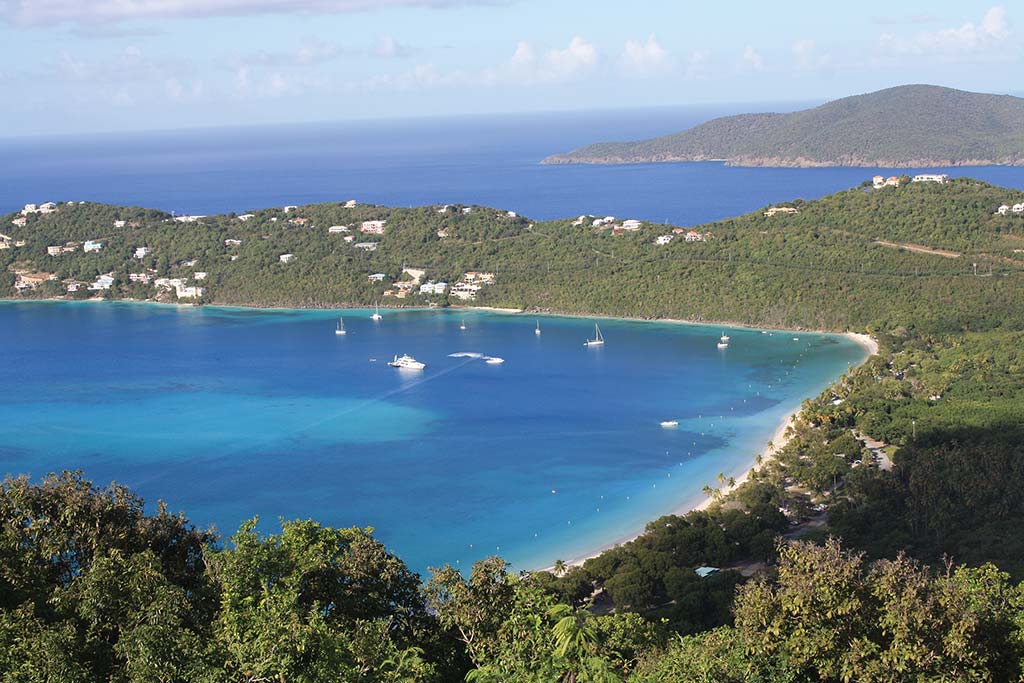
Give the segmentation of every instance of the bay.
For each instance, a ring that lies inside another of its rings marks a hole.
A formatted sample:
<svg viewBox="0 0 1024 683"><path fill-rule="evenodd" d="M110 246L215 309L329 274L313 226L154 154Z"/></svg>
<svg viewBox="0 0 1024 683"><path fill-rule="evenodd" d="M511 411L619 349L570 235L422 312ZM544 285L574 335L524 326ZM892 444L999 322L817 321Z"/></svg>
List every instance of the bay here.
<svg viewBox="0 0 1024 683"><path fill-rule="evenodd" d="M864 357L865 351L848 337L679 324L447 310L387 310L379 323L365 311L343 311L348 335L334 335L337 311L262 310L82 302L0 302L0 414L0 472L39 477L52 470L81 469L98 484L116 480L137 490L152 506L160 498L201 526L212 524L228 535L245 519L259 514L263 530L274 530L277 518L314 518L326 524L373 526L381 539L417 571L448 562L461 566L498 553L522 569L549 566L556 558L571 559L634 533L655 517L700 502L704 485L717 486L717 473L739 476L787 415ZM422 372L395 371L385 361L405 352L428 364ZM608 343L602 348L582 346L597 321ZM498 365L457 353L488 354L506 359ZM723 330L733 337L728 350L715 348ZM662 420L678 420L675 430L659 426Z"/></svg>

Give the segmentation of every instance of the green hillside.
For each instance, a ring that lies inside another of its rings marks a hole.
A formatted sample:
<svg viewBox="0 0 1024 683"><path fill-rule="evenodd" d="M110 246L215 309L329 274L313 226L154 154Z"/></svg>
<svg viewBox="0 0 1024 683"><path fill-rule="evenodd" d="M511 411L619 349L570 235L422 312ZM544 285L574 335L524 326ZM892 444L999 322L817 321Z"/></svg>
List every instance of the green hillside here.
<svg viewBox="0 0 1024 683"><path fill-rule="evenodd" d="M718 118L682 132L637 142L602 142L547 158L544 163L634 163L676 161L725 160L734 165L765 166L844 166L911 167L973 165L1018 165L1024 162L1024 98L968 92L928 85L907 85L841 99L810 109L787 114L757 113Z"/></svg>

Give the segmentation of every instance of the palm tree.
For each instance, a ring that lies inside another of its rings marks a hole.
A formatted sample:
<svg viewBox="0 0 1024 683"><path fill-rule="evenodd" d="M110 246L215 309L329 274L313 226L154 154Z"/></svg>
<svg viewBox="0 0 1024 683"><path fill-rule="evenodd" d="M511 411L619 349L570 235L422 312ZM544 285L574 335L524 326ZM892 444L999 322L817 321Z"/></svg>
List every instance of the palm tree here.
<svg viewBox="0 0 1024 683"><path fill-rule="evenodd" d="M764 456L760 453L758 453L755 457L755 464L758 466L762 465L762 464L764 460Z"/></svg>
<svg viewBox="0 0 1024 683"><path fill-rule="evenodd" d="M570 605L560 604L551 607L548 611L549 616L558 620L551 629L555 644L554 655L565 659L568 667L562 679L568 683L575 683L579 671L588 665L595 654L598 635L593 623L593 617L587 609L574 610Z"/></svg>
<svg viewBox="0 0 1024 683"><path fill-rule="evenodd" d="M568 567L566 562L561 559L557 559L553 565L553 572L555 576L560 576L564 575Z"/></svg>
<svg viewBox="0 0 1024 683"><path fill-rule="evenodd" d="M726 480L726 476L723 472L719 472L716 478L719 483L720 484L724 484Z"/></svg>
<svg viewBox="0 0 1024 683"><path fill-rule="evenodd" d="M767 447L768 451L773 452L774 452L775 448L775 445L773 440L769 440L767 443Z"/></svg>
<svg viewBox="0 0 1024 683"><path fill-rule="evenodd" d="M736 486L736 481L735 477L731 476L728 479L728 488L732 488Z"/></svg>
<svg viewBox="0 0 1024 683"><path fill-rule="evenodd" d="M702 491L705 495L709 497L713 495L713 489L709 486L711 485L705 485L702 490Z"/></svg>

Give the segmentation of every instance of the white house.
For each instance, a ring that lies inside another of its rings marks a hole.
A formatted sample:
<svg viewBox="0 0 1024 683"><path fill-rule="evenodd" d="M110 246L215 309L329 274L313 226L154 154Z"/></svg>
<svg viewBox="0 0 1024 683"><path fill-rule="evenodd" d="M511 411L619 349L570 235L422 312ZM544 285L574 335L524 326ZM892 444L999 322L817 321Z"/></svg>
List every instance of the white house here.
<svg viewBox="0 0 1024 683"><path fill-rule="evenodd" d="M350 235L345 235L343 239L345 242L350 243L354 241L355 237L356 236Z"/></svg>
<svg viewBox="0 0 1024 683"><path fill-rule="evenodd" d="M357 201L353 199L349 199L351 200L347 200L344 204L344 208L355 208L357 205Z"/></svg>
<svg viewBox="0 0 1024 683"><path fill-rule="evenodd" d="M196 280L205 280L207 277L209 273L201 271L197 271L193 273L193 278Z"/></svg>
<svg viewBox="0 0 1024 683"><path fill-rule="evenodd" d="M57 210L57 205L52 202L45 202L39 206L39 212L44 214L53 212Z"/></svg>
<svg viewBox="0 0 1024 683"><path fill-rule="evenodd" d="M1024 213L1024 203L1019 203L1014 205L1013 205L1012 209L1011 209L1013 213Z"/></svg>
<svg viewBox="0 0 1024 683"><path fill-rule="evenodd" d="M371 252L377 250L378 243L372 242L362 242L354 244L354 247L366 251Z"/></svg>
<svg viewBox="0 0 1024 683"><path fill-rule="evenodd" d="M113 274L109 272L108 274L100 275L95 282L89 285L88 289L93 291L106 290L110 289L114 281Z"/></svg>
<svg viewBox="0 0 1024 683"><path fill-rule="evenodd" d="M590 216L581 215L571 223L571 227L577 227L581 226L584 222Z"/></svg>
<svg viewBox="0 0 1024 683"><path fill-rule="evenodd" d="M1005 215L1009 212L1011 207L1008 205L1004 204L998 207L995 213L999 215Z"/></svg>
<svg viewBox="0 0 1024 683"><path fill-rule="evenodd" d="M693 242L704 241L704 236L696 231L691 231L686 232L685 239L686 242Z"/></svg>
<svg viewBox="0 0 1024 683"><path fill-rule="evenodd" d="M507 211L507 216L511 218L515 218L517 217L517 213L513 211Z"/></svg>
<svg viewBox="0 0 1024 683"><path fill-rule="evenodd" d="M255 215L250 213L246 213L248 214L243 214L236 216L239 221L245 222L255 217Z"/></svg>
<svg viewBox="0 0 1024 683"><path fill-rule="evenodd" d="M125 220L115 220L112 225L116 228L123 228L127 225L127 221Z"/></svg>
<svg viewBox="0 0 1024 683"><path fill-rule="evenodd" d="M48 255L53 256L58 256L62 254L64 248L61 246L48 246L47 251Z"/></svg>
<svg viewBox="0 0 1024 683"><path fill-rule="evenodd" d="M92 252L98 252L102 250L103 246L101 242L89 240L84 243L83 247L83 251L87 253Z"/></svg>
<svg viewBox="0 0 1024 683"><path fill-rule="evenodd" d="M142 283L149 283L152 279L150 273L129 273L129 279L131 282Z"/></svg>
<svg viewBox="0 0 1024 683"><path fill-rule="evenodd" d="M655 244L660 245L666 245L670 243L673 239L673 235L669 234L670 235L662 235L656 238Z"/></svg>
<svg viewBox="0 0 1024 683"><path fill-rule="evenodd" d="M642 221L634 219L624 220L621 226L624 230L629 231L634 231L638 230L642 227L643 223Z"/></svg>
<svg viewBox="0 0 1024 683"><path fill-rule="evenodd" d="M22 215L27 215L31 213L38 213L38 206L35 204L26 204L21 211Z"/></svg>
<svg viewBox="0 0 1024 683"><path fill-rule="evenodd" d="M295 257L293 254L287 253L289 254L283 254L279 256L279 261L286 264L294 261Z"/></svg>
<svg viewBox="0 0 1024 683"><path fill-rule="evenodd" d="M949 178L948 174L918 174L913 177L912 182L933 182L942 184L947 182Z"/></svg>
<svg viewBox="0 0 1024 683"><path fill-rule="evenodd" d="M466 282L478 282L482 284L493 284L495 281L495 274L490 272L483 272L469 271L464 274L463 279Z"/></svg>
<svg viewBox="0 0 1024 683"><path fill-rule="evenodd" d="M337 225L328 227L328 234L335 234L346 233L350 231L348 227L340 225Z"/></svg>
<svg viewBox="0 0 1024 683"><path fill-rule="evenodd" d="M367 234L383 234L385 228L386 220L371 220L367 221L363 221L360 226L360 231Z"/></svg>
<svg viewBox="0 0 1024 683"><path fill-rule="evenodd" d="M290 205L288 206L283 207L284 212L288 213L294 210L297 210L298 206Z"/></svg>
<svg viewBox="0 0 1024 683"><path fill-rule="evenodd" d="M207 217L204 215L182 215L180 216L175 216L173 220L177 222L186 223L193 223L199 221Z"/></svg>
<svg viewBox="0 0 1024 683"><path fill-rule="evenodd" d="M458 283L451 288L450 295L461 300L474 300L482 286L464 282L462 283Z"/></svg>
<svg viewBox="0 0 1024 683"><path fill-rule="evenodd" d="M462 208L462 214L468 214L472 212L472 207L466 207Z"/></svg>
<svg viewBox="0 0 1024 683"><path fill-rule="evenodd" d="M136 259L140 259L144 258L149 255L151 251L150 248L144 246L142 247L137 247L134 252L134 256Z"/></svg>
<svg viewBox="0 0 1024 683"><path fill-rule="evenodd" d="M419 286L419 291L423 294L434 294L443 295L447 289L448 284L444 282L437 282L429 281Z"/></svg>
<svg viewBox="0 0 1024 683"><path fill-rule="evenodd" d="M176 294L178 298L198 298L203 296L204 288L195 286L182 286L176 289Z"/></svg>
<svg viewBox="0 0 1024 683"><path fill-rule="evenodd" d="M375 273L368 276L369 281L374 282L379 282L384 280L386 276L384 273Z"/></svg>
<svg viewBox="0 0 1024 683"><path fill-rule="evenodd" d="M24 216L19 216L10 222L17 227L25 227L27 223L27 218Z"/></svg>
<svg viewBox="0 0 1024 683"><path fill-rule="evenodd" d="M239 246L242 244L242 240L234 239L229 238L224 240L224 244L227 246Z"/></svg>

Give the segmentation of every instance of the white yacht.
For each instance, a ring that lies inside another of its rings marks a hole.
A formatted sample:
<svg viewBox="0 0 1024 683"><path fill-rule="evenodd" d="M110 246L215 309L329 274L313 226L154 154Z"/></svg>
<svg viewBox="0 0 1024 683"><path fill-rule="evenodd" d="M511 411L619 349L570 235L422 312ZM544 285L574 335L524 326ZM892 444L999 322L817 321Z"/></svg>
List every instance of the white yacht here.
<svg viewBox="0 0 1024 683"><path fill-rule="evenodd" d="M723 333L720 338L721 343L727 343L729 342L731 338L723 332Z"/></svg>
<svg viewBox="0 0 1024 683"><path fill-rule="evenodd" d="M660 426L664 428L674 428L678 426L678 421L674 420L668 420L660 422Z"/></svg>
<svg viewBox="0 0 1024 683"><path fill-rule="evenodd" d="M335 332L336 335L346 335L346 330L344 326L343 318L339 317L339 318Z"/></svg>
<svg viewBox="0 0 1024 683"><path fill-rule="evenodd" d="M371 319L375 321L378 321L382 319L382 315L379 312L379 305L375 303L375 311L373 315L372 313Z"/></svg>
<svg viewBox="0 0 1024 683"><path fill-rule="evenodd" d="M537 336L541 335L541 331L539 323L539 319L536 323L535 334Z"/></svg>
<svg viewBox="0 0 1024 683"><path fill-rule="evenodd" d="M583 344L586 346L602 346L605 342L603 336L597 324L595 324L595 336L593 339L589 339Z"/></svg>
<svg viewBox="0 0 1024 683"><path fill-rule="evenodd" d="M497 357L485 357L484 359L486 364L501 364L505 362L503 358Z"/></svg>
<svg viewBox="0 0 1024 683"><path fill-rule="evenodd" d="M395 354L393 361L387 363L389 366L401 369L423 370L427 365L404 353L404 355L400 357Z"/></svg>

